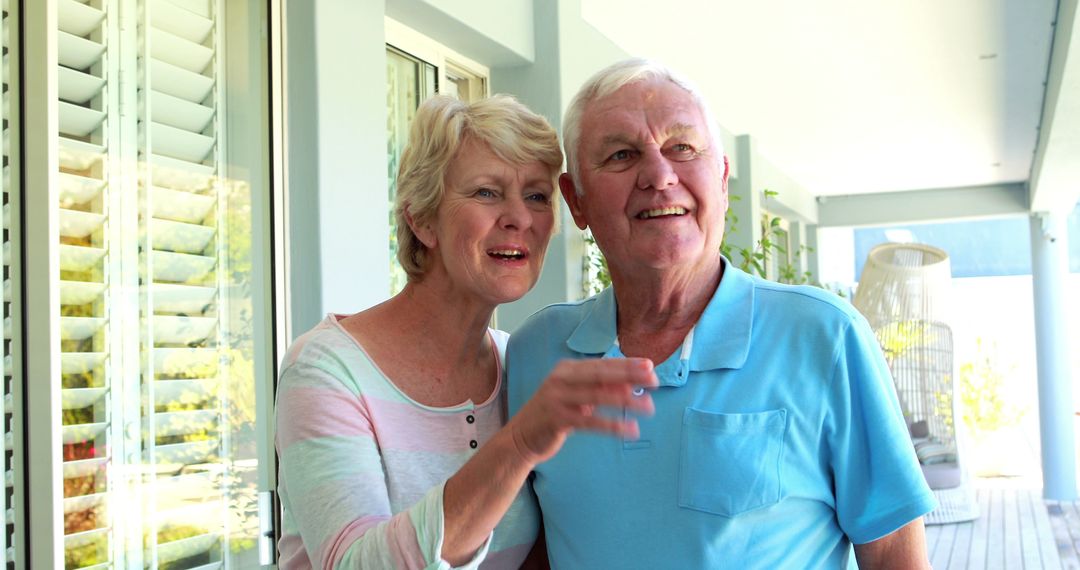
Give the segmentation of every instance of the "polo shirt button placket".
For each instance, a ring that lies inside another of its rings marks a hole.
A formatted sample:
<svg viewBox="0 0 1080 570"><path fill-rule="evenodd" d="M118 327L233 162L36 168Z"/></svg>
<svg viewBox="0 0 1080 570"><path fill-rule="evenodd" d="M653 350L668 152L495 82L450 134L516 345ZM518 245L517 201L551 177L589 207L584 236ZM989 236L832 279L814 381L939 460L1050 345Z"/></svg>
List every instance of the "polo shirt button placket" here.
<svg viewBox="0 0 1080 570"><path fill-rule="evenodd" d="M466 431L466 435L469 439L469 446L471 450L476 450L479 445L477 434L476 423L475 410L471 409L465 413Z"/></svg>

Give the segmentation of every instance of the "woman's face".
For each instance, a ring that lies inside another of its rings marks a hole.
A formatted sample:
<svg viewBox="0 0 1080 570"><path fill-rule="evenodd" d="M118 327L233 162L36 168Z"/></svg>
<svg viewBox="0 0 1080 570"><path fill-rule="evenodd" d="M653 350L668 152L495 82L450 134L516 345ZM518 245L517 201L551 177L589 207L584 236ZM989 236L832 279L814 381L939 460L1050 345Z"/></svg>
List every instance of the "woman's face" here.
<svg viewBox="0 0 1080 570"><path fill-rule="evenodd" d="M469 140L460 147L446 175L446 190L435 220L421 228L417 234L430 250L432 261L428 274L445 272L453 289L493 304L515 301L528 292L538 279L554 223L553 199L555 191L549 169L539 161L520 166L506 163L495 156L484 144Z"/></svg>

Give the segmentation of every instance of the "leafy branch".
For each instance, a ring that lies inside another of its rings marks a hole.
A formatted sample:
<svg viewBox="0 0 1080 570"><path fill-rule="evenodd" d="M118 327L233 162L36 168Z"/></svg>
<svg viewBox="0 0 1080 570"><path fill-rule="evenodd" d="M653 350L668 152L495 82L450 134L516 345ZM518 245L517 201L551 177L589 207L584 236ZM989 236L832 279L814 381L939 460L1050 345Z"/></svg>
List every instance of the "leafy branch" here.
<svg viewBox="0 0 1080 570"><path fill-rule="evenodd" d="M769 259L773 256L779 256L778 270L775 280L782 283L795 284L814 284L811 271L800 271L798 262L802 255L810 253L814 249L802 244L788 256L789 233L782 225L783 218L766 213L762 216L761 227L761 236L752 248L736 247L729 243L728 236L737 233L738 217L730 207L725 216L725 235L720 250L725 257L742 270L766 278ZM778 192L765 189L763 193L765 200L778 196ZM742 197L732 195L730 201L738 201Z"/></svg>

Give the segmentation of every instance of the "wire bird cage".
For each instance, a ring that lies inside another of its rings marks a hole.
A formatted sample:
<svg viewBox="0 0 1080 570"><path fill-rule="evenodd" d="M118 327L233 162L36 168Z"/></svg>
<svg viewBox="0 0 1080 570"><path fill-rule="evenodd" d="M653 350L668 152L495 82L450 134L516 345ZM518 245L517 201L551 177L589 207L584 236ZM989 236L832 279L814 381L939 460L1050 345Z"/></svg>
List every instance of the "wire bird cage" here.
<svg viewBox="0 0 1080 570"><path fill-rule="evenodd" d="M854 305L867 319L878 339L893 376L897 394L917 456L928 484L936 495L939 506L925 518L928 524L943 524L971 520L979 516L973 488L963 462L957 421L960 417L956 391L953 341L948 310L951 291L951 275L948 257L944 251L927 245L887 243L877 246L870 251L853 301Z"/></svg>

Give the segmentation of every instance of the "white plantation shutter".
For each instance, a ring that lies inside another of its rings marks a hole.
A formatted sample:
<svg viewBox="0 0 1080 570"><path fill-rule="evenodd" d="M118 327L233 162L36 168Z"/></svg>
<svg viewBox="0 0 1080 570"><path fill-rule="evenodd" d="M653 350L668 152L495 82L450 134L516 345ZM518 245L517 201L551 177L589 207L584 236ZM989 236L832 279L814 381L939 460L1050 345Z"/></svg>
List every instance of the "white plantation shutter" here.
<svg viewBox="0 0 1080 570"><path fill-rule="evenodd" d="M222 372L219 316L224 312L220 275L223 263L218 213L223 199L221 130L218 120L221 106L219 78L220 58L215 57L221 39L210 2L175 3L169 0L147 2L141 40L146 47L139 59L150 75L139 91L140 163L145 165L140 179L142 248L149 286L140 311L146 323L144 351L146 393L153 406L148 408L143 428L145 461L154 473L156 489L147 505L156 531L146 539L146 560L156 565L178 564L182 567L216 567L222 558L225 465L222 460L224 409L218 390Z"/></svg>
<svg viewBox="0 0 1080 570"><path fill-rule="evenodd" d="M258 186L268 159L257 152L233 153L252 162L232 165L224 132L243 121L226 123L224 68L238 57L260 71L261 54L239 49L230 61L225 51L225 8L243 5L243 0L49 0L57 7L59 200L57 204L60 306L61 370L64 546L65 568L245 568L255 565L254 473L259 467L252 430L256 373L271 348L255 347L252 312L270 310L253 302L252 258L269 244L256 242L252 233L252 195L269 190ZM264 132L260 122L239 128L244 135ZM244 103L269 108L255 90ZM237 37L236 46L251 46L251 37ZM239 30L261 29L247 21ZM231 169L248 178L229 179ZM257 122L267 118L247 111Z"/></svg>
<svg viewBox="0 0 1080 570"><path fill-rule="evenodd" d="M107 325L110 315L107 292L117 276L110 270L110 193L109 130L112 120L107 102L108 21L105 10L73 0L58 0L58 30L59 194L59 211L61 380L64 542L65 558L83 561L78 567L102 568L110 560L111 530L108 498L112 490L110 452L116 448L111 440L110 423L115 417L108 398L113 382L109 361L114 343Z"/></svg>

